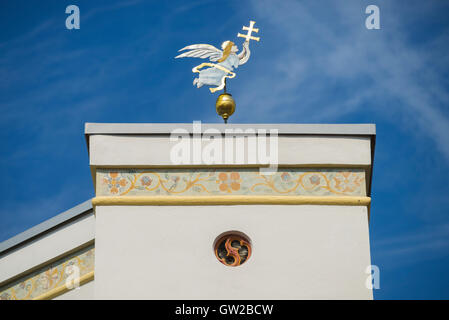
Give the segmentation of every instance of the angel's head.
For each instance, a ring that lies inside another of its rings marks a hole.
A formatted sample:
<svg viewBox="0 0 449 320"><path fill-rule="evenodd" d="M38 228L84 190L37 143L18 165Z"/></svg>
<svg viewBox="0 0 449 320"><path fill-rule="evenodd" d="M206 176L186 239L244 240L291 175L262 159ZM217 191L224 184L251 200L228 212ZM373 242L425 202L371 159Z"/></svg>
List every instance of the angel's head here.
<svg viewBox="0 0 449 320"><path fill-rule="evenodd" d="M223 51L223 55L222 56L218 61L219 62L221 62L227 59L230 53L235 53L238 51L238 47L231 41L226 41L222 43L221 47Z"/></svg>

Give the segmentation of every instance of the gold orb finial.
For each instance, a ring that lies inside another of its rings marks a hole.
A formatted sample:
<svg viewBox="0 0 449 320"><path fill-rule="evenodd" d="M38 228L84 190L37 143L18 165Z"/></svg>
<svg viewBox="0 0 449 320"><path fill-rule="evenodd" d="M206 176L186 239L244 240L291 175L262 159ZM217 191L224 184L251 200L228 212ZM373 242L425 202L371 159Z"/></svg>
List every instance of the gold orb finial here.
<svg viewBox="0 0 449 320"><path fill-rule="evenodd" d="M216 110L217 114L221 116L224 120L225 123L227 123L228 118L234 113L236 105L234 99L233 99L231 94L227 93L223 93L218 96L216 103Z"/></svg>

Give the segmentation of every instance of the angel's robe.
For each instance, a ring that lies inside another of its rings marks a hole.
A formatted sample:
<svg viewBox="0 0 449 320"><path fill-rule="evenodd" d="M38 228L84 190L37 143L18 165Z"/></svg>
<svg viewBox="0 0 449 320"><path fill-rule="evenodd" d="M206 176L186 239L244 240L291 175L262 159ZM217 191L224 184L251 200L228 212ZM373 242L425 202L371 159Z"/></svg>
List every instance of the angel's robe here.
<svg viewBox="0 0 449 320"><path fill-rule="evenodd" d="M222 80L224 76L228 75L227 72L214 67L202 69L199 73L198 82L199 86L204 85L212 85L219 86L222 84ZM232 52L225 61L216 64L221 66L230 71L233 71L233 68L237 68L239 64L239 59L237 55Z"/></svg>

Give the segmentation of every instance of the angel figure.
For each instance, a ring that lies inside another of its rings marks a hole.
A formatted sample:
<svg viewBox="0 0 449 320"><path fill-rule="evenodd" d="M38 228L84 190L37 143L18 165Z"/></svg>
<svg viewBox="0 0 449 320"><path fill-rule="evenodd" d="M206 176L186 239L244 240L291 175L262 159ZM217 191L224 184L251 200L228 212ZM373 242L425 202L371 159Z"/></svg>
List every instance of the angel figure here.
<svg viewBox="0 0 449 320"><path fill-rule="evenodd" d="M194 79L193 84L199 88L204 85L217 86L214 88L209 88L212 93L225 88L226 83L225 78L234 78L236 74L233 72L235 68L246 63L250 57L249 42L248 38L243 44L243 48L241 52L237 54L239 48L231 41L226 41L221 44L222 51L211 45L205 44L196 44L184 47L178 51L190 50L175 57L176 58L191 57L204 59L208 57L211 62L219 62L217 63L203 63L193 68L191 72L199 73L199 77Z"/></svg>

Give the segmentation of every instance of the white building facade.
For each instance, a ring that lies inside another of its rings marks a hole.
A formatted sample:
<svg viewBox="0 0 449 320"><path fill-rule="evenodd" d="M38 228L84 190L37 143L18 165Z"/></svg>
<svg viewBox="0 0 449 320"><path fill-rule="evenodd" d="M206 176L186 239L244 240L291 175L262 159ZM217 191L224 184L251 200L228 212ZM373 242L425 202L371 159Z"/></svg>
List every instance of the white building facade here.
<svg viewBox="0 0 449 320"><path fill-rule="evenodd" d="M200 127L190 124L86 124L85 132L95 193L94 198L0 244L0 298L8 299L372 299L372 291L367 284L370 275L365 272L371 263L369 241L370 194L375 138L375 126L370 124L336 125L274 124L270 125L204 124Z"/></svg>

